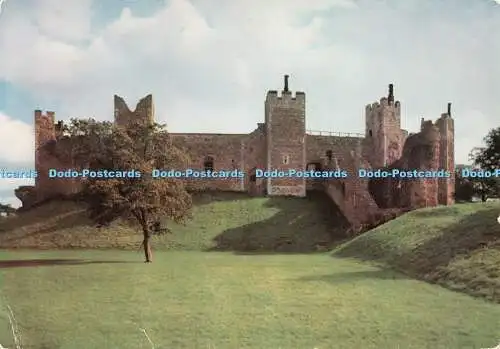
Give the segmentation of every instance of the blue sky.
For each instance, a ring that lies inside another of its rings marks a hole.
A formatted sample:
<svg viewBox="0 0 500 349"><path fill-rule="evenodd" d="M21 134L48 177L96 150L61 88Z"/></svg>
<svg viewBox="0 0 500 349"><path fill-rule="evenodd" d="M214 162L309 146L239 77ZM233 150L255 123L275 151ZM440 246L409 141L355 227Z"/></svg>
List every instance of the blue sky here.
<svg viewBox="0 0 500 349"><path fill-rule="evenodd" d="M156 117L174 132L250 132L263 118L263 101L267 90L281 88L283 74L290 74L290 89L305 91L307 96L307 129L349 132L364 132L364 106L385 95L388 83L394 83L396 98L401 101L403 110L402 123L405 129L417 132L421 117L436 119L451 101L456 122L456 159L465 163L469 149L480 144L487 131L499 125L500 107L500 5L492 0L308 0L207 1L203 0L104 0L6 0L0 17L0 167L33 167L33 109L54 110L58 119L66 120L72 117L95 117L101 120L111 120L113 113L113 94L120 94L133 107L141 97L153 92L156 106ZM25 182L1 180L0 185L0 200L18 204L12 189Z"/></svg>

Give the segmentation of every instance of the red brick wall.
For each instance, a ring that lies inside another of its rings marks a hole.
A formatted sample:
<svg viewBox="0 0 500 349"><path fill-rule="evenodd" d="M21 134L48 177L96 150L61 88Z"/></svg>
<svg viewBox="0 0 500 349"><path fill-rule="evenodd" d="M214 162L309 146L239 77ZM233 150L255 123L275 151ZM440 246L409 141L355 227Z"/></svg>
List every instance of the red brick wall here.
<svg viewBox="0 0 500 349"><path fill-rule="evenodd" d="M246 171L244 151L245 145L248 135L230 134L185 134L177 133L172 135L174 145L179 147L185 151L191 160L186 164L186 168L203 171L206 158L210 156L213 160L214 170L227 170L231 171L235 169L242 171ZM244 178L212 179L199 179L194 178L187 180L189 188L201 190L206 189L226 190L235 191L245 191Z"/></svg>
<svg viewBox="0 0 500 349"><path fill-rule="evenodd" d="M370 190L375 198L380 207L390 208L391 207L408 207L413 208L429 206L436 206L438 201L437 191L438 187L438 181L436 178L424 179L390 179L378 179L370 181ZM394 168L402 170L439 170L439 149L440 137L438 128L429 121L424 125L423 129L420 133L409 136L406 140L401 158L385 169L390 170Z"/></svg>
<svg viewBox="0 0 500 349"><path fill-rule="evenodd" d="M449 114L442 114L436 123L440 133L440 151L439 164L440 168L449 171L452 176L448 179L439 179L438 184L438 201L440 205L450 205L454 203L455 179L454 144L454 121Z"/></svg>
<svg viewBox="0 0 500 349"><path fill-rule="evenodd" d="M390 165L402 156L402 149L406 135L401 128L401 122L400 118L401 108L400 102L391 102L386 98L382 98L379 103L374 103L366 107L366 130L365 135L370 151L368 154L370 162L374 167L379 168Z"/></svg>
<svg viewBox="0 0 500 349"><path fill-rule="evenodd" d="M320 182L352 222L362 222L380 207L418 207L453 203L454 180L370 180L356 178L358 168L382 167L387 163L390 168L411 169L447 169L454 174L454 130L453 119L448 115L443 115L434 126L431 121L424 123L420 133L409 136L400 126L400 103L387 98L366 108L366 138L307 135L305 131L305 94L297 92L295 97L288 91L280 95L275 91L269 91L265 103L265 123L259 124L257 129L248 134L172 134L174 144L184 149L191 159L184 167L203 170L206 157L213 157L215 170L227 170L238 169L247 175L242 179L207 180L193 179L188 183L191 188L239 191L248 191L259 196L268 191L271 195L305 195L306 183L304 179L286 178L250 181L250 175L255 168L266 169L292 169L305 170L308 163L319 162L327 168L339 167L350 172L351 176L345 180L333 179ZM35 111L36 168L40 173L35 190L37 199L42 200L52 195L73 193L79 190L80 183L76 181L48 179L46 175L49 168L72 168L71 152L54 154L45 144L56 141L58 131L54 125L54 113L44 115L39 111ZM130 111L122 98L115 96L115 123L125 125L133 119L142 119L148 122L153 120L154 108L151 96L144 97L138 104L135 111ZM26 197L33 197L32 191L25 188L18 195ZM338 163L327 161L327 150ZM283 163L283 156L288 156L288 164ZM58 149L65 148L60 139Z"/></svg>
<svg viewBox="0 0 500 349"><path fill-rule="evenodd" d="M55 179L48 176L49 169L53 168L63 170L72 168L71 153L59 152L58 156L55 155L57 139L56 135L55 116L53 112L47 112L44 114L40 111L35 111L35 116L34 120L35 128L35 168L38 172L38 176L35 181L37 201L42 201L52 196L72 194L79 190L78 180L68 179ZM59 142L57 148L65 148L61 147Z"/></svg>
<svg viewBox="0 0 500 349"><path fill-rule="evenodd" d="M265 169L266 167L267 146L266 139L266 131L264 123L259 123L257 129L252 132L245 140L244 148L243 152L245 173L246 173L245 180L245 187L247 191L253 195L264 195L268 187L266 187L267 181L262 178L256 178L252 181L252 176L255 172L254 169Z"/></svg>

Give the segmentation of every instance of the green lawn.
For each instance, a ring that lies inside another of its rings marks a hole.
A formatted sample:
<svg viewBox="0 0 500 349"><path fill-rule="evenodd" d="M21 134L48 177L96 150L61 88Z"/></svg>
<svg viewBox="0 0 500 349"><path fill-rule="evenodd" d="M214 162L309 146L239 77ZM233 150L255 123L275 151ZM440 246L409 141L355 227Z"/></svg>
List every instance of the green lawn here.
<svg viewBox="0 0 500 349"><path fill-rule="evenodd" d="M8 304L4 296L3 297L3 290L0 294L0 344L4 345L8 345L9 348L16 348L12 345L16 343L13 342L14 336L13 338L11 327L11 323L9 320L9 311ZM0 272L0 285L3 285L3 276ZM2 290L4 288L0 288Z"/></svg>
<svg viewBox="0 0 500 349"><path fill-rule="evenodd" d="M157 252L154 264L142 264L142 255L136 252L97 251L47 252L5 252L0 254L2 260L35 259L74 259L74 264L18 267L2 269L4 295L13 308L22 331L25 349L88 349L99 348L126 349L151 348L140 328L145 329L158 349L166 348L269 349L286 348L323 349L340 348L469 349L495 346L500 338L500 306L418 281L350 259L334 258L327 254L297 255L239 255L217 252Z"/></svg>
<svg viewBox="0 0 500 349"><path fill-rule="evenodd" d="M343 222L329 200L319 194L302 199L280 198L252 198L237 193L196 195L193 218L184 226L173 225L173 235L154 238L155 259L152 265L144 264L140 247L140 235L134 228L118 223L99 229L89 223L82 205L69 202L53 202L0 222L0 246L10 250L0 251L0 344L14 349L6 305L11 305L20 326L25 349L152 349L141 329L145 329L158 349L354 349L460 349L491 348L500 343L500 226L496 221L500 208L497 203L458 205L413 211L343 244ZM15 251L14 248L38 248L46 251ZM316 253L336 246L332 253ZM37 259L45 259L44 265L36 267Z"/></svg>

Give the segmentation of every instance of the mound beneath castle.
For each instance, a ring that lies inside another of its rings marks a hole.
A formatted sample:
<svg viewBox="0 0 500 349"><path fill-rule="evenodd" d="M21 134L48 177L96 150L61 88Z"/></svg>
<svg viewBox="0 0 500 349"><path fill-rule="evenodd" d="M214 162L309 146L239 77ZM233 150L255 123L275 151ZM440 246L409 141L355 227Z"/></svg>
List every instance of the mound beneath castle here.
<svg viewBox="0 0 500 349"><path fill-rule="evenodd" d="M458 204L451 206L421 209L414 211L376 228L350 241L335 251L334 256L360 259L380 263L399 270L411 276L430 282L439 284L454 290L485 298L500 303L500 225L496 222L500 208L497 202L487 203Z"/></svg>
<svg viewBox="0 0 500 349"><path fill-rule="evenodd" d="M193 218L184 225L169 224L173 234L154 237L153 248L157 250L212 250L249 252L253 251L268 252L310 252L327 249L343 237L346 230L346 222L336 207L326 195L320 192L312 194L305 198L278 197L274 198L251 197L242 193L207 193L194 195L193 199L194 203ZM87 218L84 204L73 201L54 200L19 214L0 223L0 247L5 248L61 249L107 249L111 248L126 249L137 249L141 246L142 237L137 228L123 222L116 222L108 227L98 228Z"/></svg>

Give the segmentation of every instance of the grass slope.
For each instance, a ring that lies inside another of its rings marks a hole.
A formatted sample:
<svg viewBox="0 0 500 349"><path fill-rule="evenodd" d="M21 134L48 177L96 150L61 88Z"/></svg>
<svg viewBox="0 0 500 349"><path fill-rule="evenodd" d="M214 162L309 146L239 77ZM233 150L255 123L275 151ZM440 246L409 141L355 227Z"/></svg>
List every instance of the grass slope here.
<svg viewBox="0 0 500 349"><path fill-rule="evenodd" d="M331 244L335 239L335 226L339 226L342 220L329 200L319 193L307 198L253 198L244 194L232 193L218 193L216 194L202 194L194 196L193 218L184 225L171 224L173 235L155 237L153 245L156 250L208 250L271 251L305 252L315 250L319 245L324 246ZM18 216L0 221L0 247L7 248L64 249L71 248L99 248L138 249L142 240L138 229L134 229L127 225L118 223L106 228L97 229L86 217L84 206L71 202L53 202L23 213Z"/></svg>
<svg viewBox="0 0 500 349"><path fill-rule="evenodd" d="M339 248L333 255L340 257L347 257L380 262L402 271L412 276L443 285L449 288L500 302L500 226L496 219L500 212L500 205L496 203L476 203L424 209L411 212L358 237Z"/></svg>
<svg viewBox="0 0 500 349"><path fill-rule="evenodd" d="M498 343L500 306L408 278L389 270L383 270L359 261L333 258L328 254L235 255L231 253L183 251L157 252L155 263L148 265L141 262L142 255L129 251L49 251L43 252L25 251L4 253L1 258L11 260L44 258L45 266L34 267L28 260L24 267L7 268L4 260L2 272L6 281L2 291L12 306L22 329L25 348L42 349L84 349L95 348L124 349L151 348L140 329L145 328L158 349L187 349L206 348L227 349L328 348L349 349L353 348L464 349L492 347Z"/></svg>

